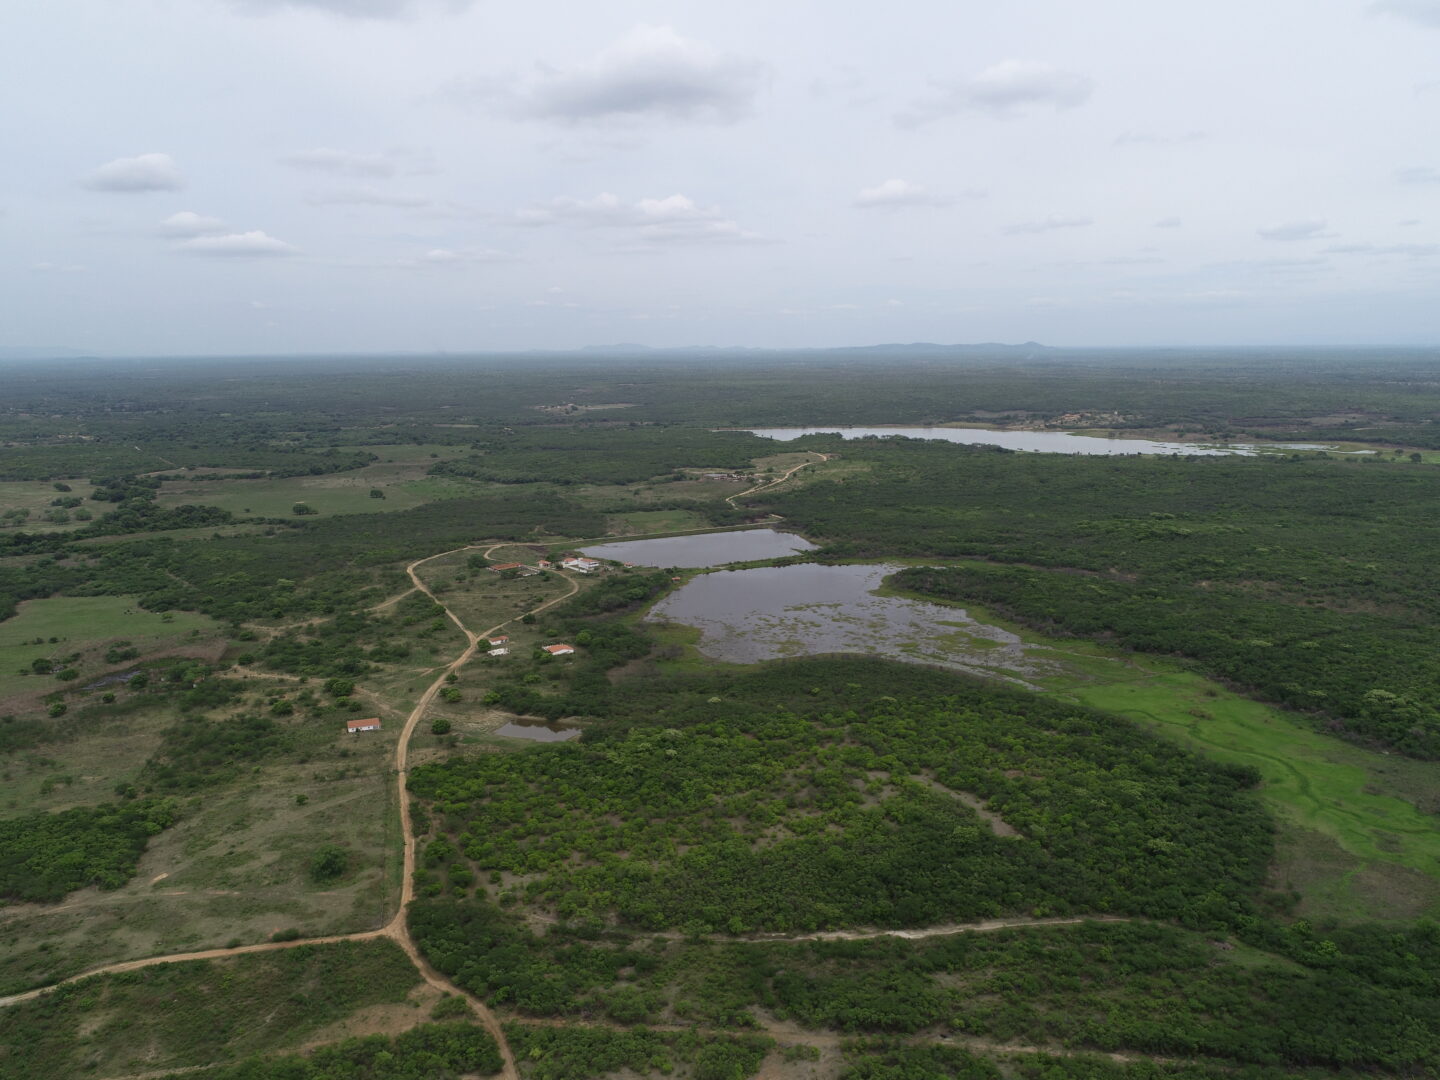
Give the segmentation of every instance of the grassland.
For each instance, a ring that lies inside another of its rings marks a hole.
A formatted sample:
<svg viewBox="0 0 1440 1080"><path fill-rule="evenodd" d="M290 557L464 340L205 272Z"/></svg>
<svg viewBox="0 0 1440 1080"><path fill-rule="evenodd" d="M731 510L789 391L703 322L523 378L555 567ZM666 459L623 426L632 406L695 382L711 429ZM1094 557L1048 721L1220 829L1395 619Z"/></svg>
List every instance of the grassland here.
<svg viewBox="0 0 1440 1080"><path fill-rule="evenodd" d="M308 936L371 929L391 917L398 881L393 855L399 844L398 816L389 769L398 723L387 722L385 731L357 737L345 734L340 719L297 715L286 719L292 749L282 757L261 762L227 783L180 796L180 821L151 840L133 880L118 890L81 889L58 906L16 905L0 910L0 993L44 983L106 962L266 939L279 930L300 929ZM162 744L164 733L179 717L164 700L137 707L123 700L112 707L93 705L80 715L85 737L64 739L5 759L6 814L104 801L123 783L145 788L145 762ZM317 886L308 873L316 850L331 843L348 851L348 869L338 880ZM250 677L245 698L217 715L218 720L241 708L255 709L277 693L296 689L294 681Z"/></svg>
<svg viewBox="0 0 1440 1080"><path fill-rule="evenodd" d="M709 524L700 515L688 510L654 510L612 515L607 519L607 530L611 535L626 536L680 531L703 528Z"/></svg>
<svg viewBox="0 0 1440 1080"><path fill-rule="evenodd" d="M17 694L47 692L81 686L86 679L120 666L103 661L104 645L119 640L129 640L142 656L214 639L218 624L208 617L192 612L151 612L139 608L134 598L104 596L96 597L69 597L30 601L21 604L17 614L0 625L0 699ZM68 658L79 652L79 658L64 665L80 672L79 678L62 684L50 676L33 674L31 666L35 660Z"/></svg>
<svg viewBox="0 0 1440 1080"><path fill-rule="evenodd" d="M62 532L80 527L85 522L75 519L74 510L85 509L97 517L104 511L94 503L84 502L81 506L66 510L70 520L64 524L45 520L44 514L53 509L52 502L61 497L85 498L94 489L85 481L73 481L70 486L75 490L61 493L50 482L30 481L0 481L0 515L15 511L24 511L28 516L17 520L15 528L27 532Z"/></svg>
<svg viewBox="0 0 1440 1080"><path fill-rule="evenodd" d="M1029 657L1060 664L1062 671L1036 680L1046 692L1121 715L1219 760L1255 767L1263 778L1262 795L1286 826L1282 833L1275 885L1300 893L1302 914L1397 920L1440 914L1440 805L1431 765L1338 742L1282 710L1237 694L1164 658L1126 652L1083 640L1050 638L998 618L977 607L966 606L969 616L1020 635Z"/></svg>

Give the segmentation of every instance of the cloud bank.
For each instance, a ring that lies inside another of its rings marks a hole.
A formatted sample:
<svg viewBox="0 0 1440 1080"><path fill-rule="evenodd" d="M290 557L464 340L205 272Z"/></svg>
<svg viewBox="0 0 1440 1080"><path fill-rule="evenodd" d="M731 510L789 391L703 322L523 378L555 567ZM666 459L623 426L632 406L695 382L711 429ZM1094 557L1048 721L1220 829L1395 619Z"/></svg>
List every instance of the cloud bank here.
<svg viewBox="0 0 1440 1080"><path fill-rule="evenodd" d="M183 188L183 180L174 162L169 155L161 153L148 153L132 157L115 159L101 166L84 181L84 186L97 191L128 193L173 190Z"/></svg>

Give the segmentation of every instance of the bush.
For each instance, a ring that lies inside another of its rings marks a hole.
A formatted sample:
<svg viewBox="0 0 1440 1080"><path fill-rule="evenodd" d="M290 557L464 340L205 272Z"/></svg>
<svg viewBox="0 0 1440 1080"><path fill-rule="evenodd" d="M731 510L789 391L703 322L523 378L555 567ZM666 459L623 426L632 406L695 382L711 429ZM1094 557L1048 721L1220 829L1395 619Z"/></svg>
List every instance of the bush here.
<svg viewBox="0 0 1440 1080"><path fill-rule="evenodd" d="M317 851L310 864L310 877L317 883L328 883L336 880L344 875L349 865L349 853L343 848L336 845L325 845Z"/></svg>

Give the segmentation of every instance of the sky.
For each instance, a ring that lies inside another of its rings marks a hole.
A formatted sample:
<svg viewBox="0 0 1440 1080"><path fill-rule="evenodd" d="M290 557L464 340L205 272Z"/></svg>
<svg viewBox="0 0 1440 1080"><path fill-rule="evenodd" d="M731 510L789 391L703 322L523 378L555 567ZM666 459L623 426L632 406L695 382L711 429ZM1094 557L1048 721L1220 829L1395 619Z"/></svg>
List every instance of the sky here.
<svg viewBox="0 0 1440 1080"><path fill-rule="evenodd" d="M800 347L896 342L1040 341L1052 345L1435 344L1440 334L1440 0L1212 0L1202 5L1130 0L907 0L885 5L795 0L710 2L423 0L12 0L0 24L0 347L60 346L99 355L477 351L610 344Z"/></svg>

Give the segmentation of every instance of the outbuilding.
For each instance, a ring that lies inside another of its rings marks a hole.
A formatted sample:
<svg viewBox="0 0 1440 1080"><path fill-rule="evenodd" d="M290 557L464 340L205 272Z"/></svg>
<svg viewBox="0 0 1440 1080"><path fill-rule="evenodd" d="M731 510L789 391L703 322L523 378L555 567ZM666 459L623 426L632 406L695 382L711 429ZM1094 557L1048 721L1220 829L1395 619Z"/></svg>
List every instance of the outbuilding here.
<svg viewBox="0 0 1440 1080"><path fill-rule="evenodd" d="M347 731L352 734L355 734L366 731L376 731L381 730L381 724L378 718L369 718L367 719L353 719L347 721Z"/></svg>
<svg viewBox="0 0 1440 1080"><path fill-rule="evenodd" d="M576 650L573 646L566 644L557 644L553 645L548 645L543 647L544 651L553 656L569 655L574 654Z"/></svg>

